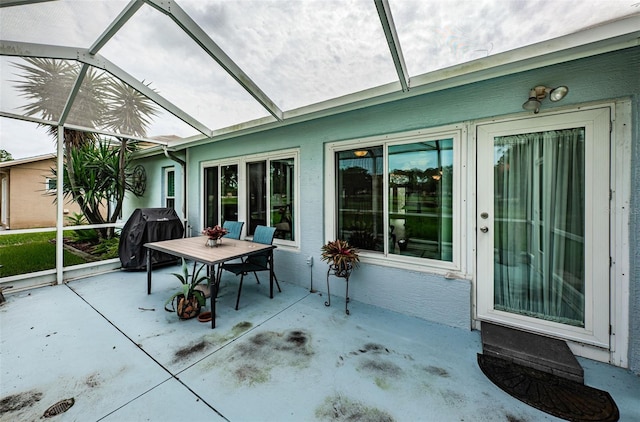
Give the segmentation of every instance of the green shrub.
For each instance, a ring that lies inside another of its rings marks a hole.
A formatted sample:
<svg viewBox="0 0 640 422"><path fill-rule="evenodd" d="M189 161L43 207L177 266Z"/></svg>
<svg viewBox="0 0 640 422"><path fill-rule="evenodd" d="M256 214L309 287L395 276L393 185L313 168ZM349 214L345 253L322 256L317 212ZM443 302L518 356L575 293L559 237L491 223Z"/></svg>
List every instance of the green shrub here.
<svg viewBox="0 0 640 422"><path fill-rule="evenodd" d="M93 254L98 255L100 259L104 259L119 258L119 237L114 237L110 239L102 239L93 249Z"/></svg>
<svg viewBox="0 0 640 422"><path fill-rule="evenodd" d="M74 239L80 241L90 241L98 239L98 233L93 229L73 229ZM75 226L85 225L89 224L83 214L75 213L75 212L70 216L66 217L69 224Z"/></svg>

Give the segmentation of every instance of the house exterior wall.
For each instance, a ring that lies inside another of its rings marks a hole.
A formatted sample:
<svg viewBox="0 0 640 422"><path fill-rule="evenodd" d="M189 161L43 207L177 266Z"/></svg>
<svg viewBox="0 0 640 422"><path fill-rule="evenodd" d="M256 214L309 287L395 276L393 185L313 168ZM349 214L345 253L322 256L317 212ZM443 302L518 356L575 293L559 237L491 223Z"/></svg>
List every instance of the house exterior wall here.
<svg viewBox="0 0 640 422"><path fill-rule="evenodd" d="M629 367L640 375L640 95L636 92L633 103L633 110L632 117L633 125L632 132L631 181L630 219L629 224L630 266L629 277L630 281L629 292L630 313L629 318L630 322L629 335L630 340L629 349ZM635 70L639 69L636 64Z"/></svg>
<svg viewBox="0 0 640 422"><path fill-rule="evenodd" d="M6 167L2 168L8 179L8 202L7 227L15 230L33 228L56 227L56 211L55 196L46 192L46 179L52 177L51 168L55 168L56 162L54 158L13 165L9 162L5 163ZM76 203L64 203L64 214L69 216L81 212Z"/></svg>
<svg viewBox="0 0 640 422"><path fill-rule="evenodd" d="M574 110L584 105L599 103L613 103L621 99L632 100L631 177L630 218L628 235L629 253L630 270L629 275L629 367L640 374L640 211L640 124L638 115L640 90L640 46L628 49L523 72L331 116L190 148L187 152L187 218L193 226L192 234L198 234L202 210L202 163L210 160L299 147L300 187L300 230L298 248L279 247L276 251L276 270L279 279L309 287L312 279L314 289L324 292L327 267L320 260L320 246L329 239L325 239L324 184L333 182L324 179L325 143L462 123L529 115L521 107L531 87L542 84L549 86L568 85L570 94L560 103L543 102L542 113L555 109ZM464 247L468 252L462 273L451 276L366 263L353 273L350 284L350 295L353 299L451 326L469 329L472 325L475 224L467 221ZM145 159L148 175L161 168L165 158ZM148 185L147 206L156 206L157 186ZM344 291L342 285L332 284L332 294L341 295ZM469 174L462 184L476 185L475 174ZM475 208L472 198L465 198L468 211ZM310 268L305 262L310 255L315 264ZM473 133L467 136L473 142Z"/></svg>
<svg viewBox="0 0 640 422"><path fill-rule="evenodd" d="M123 206L123 216L129 216L136 208L164 207L164 179L165 169L170 168L175 171L175 206L174 208L179 216L184 219L187 215L183 213L184 201L183 176L184 170L179 163L163 155L151 158L139 160L136 164L141 164L145 167L146 177L146 186L145 193L140 197L136 197L132 192L126 192L125 200Z"/></svg>

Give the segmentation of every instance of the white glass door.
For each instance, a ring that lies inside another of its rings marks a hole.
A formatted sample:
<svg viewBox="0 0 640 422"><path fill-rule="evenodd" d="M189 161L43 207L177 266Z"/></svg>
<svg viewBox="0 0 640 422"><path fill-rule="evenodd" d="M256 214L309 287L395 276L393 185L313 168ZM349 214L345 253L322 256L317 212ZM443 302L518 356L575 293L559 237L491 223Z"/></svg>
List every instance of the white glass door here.
<svg viewBox="0 0 640 422"><path fill-rule="evenodd" d="M609 108L478 126L477 279L478 318L604 347L609 345Z"/></svg>

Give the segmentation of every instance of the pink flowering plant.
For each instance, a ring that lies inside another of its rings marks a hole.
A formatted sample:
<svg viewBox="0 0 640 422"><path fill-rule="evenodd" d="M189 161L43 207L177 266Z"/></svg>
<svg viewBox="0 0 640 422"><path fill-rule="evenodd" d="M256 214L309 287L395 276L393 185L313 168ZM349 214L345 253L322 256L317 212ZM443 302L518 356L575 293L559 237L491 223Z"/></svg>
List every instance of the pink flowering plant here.
<svg viewBox="0 0 640 422"><path fill-rule="evenodd" d="M211 239L215 240L219 239L228 233L227 229L223 228L219 225L215 225L213 228L209 227L205 228L202 232L202 234L207 236Z"/></svg>
<svg viewBox="0 0 640 422"><path fill-rule="evenodd" d="M358 249L350 245L347 241L338 239L334 241L330 241L321 247L321 259L338 268L347 268L351 267L356 268L359 264L359 253Z"/></svg>

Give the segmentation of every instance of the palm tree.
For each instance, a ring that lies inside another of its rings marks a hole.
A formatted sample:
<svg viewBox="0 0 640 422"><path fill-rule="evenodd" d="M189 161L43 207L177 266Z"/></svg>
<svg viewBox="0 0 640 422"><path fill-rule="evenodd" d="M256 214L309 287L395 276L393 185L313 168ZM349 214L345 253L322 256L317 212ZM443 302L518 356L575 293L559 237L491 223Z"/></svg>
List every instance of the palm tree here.
<svg viewBox="0 0 640 422"><path fill-rule="evenodd" d="M136 148L124 137L118 137L119 147L114 150L113 143L102 140L94 133L65 128L63 133L65 164L64 173L65 195L69 195L79 205L89 224L114 223L121 210L126 190L133 192L128 182L131 151ZM142 137L146 136L146 130L157 110L154 103L135 89L106 73L90 68L87 72L76 96L68 120L89 127L99 128L113 132ZM34 116L49 120L58 120L62 109L80 72L80 65L70 61L41 58L25 58L26 63L13 63L23 80L14 82L17 89L29 103L21 107L27 116ZM116 205L111 211L107 206L108 214L105 221L101 210L110 202ZM57 141L58 127L50 126L49 132ZM113 230L100 230L101 236L112 237ZM96 178L99 173L99 184Z"/></svg>

